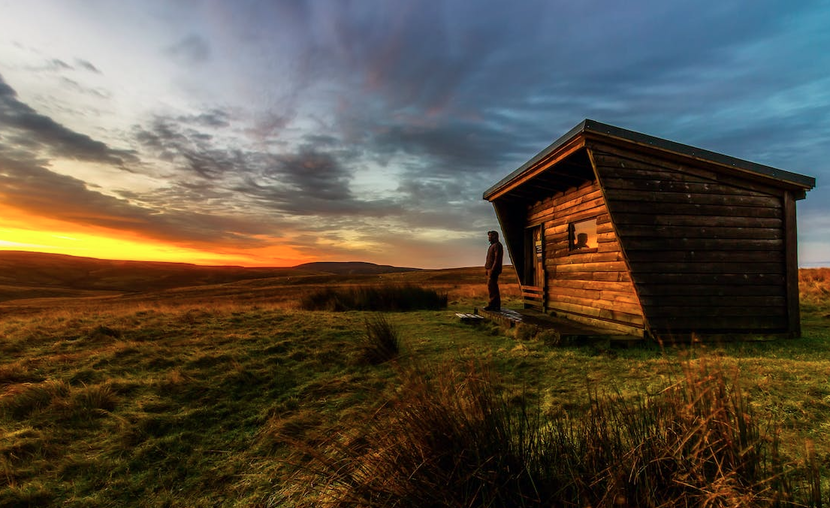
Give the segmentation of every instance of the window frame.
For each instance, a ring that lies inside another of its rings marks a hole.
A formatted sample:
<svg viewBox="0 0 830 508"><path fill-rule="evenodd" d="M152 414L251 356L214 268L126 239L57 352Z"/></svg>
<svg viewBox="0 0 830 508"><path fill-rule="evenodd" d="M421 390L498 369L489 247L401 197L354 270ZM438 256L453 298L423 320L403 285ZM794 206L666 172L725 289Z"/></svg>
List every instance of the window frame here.
<svg viewBox="0 0 830 508"><path fill-rule="evenodd" d="M597 235L596 231L598 227L597 221L599 216L594 216L583 219L571 221L568 224L568 254L571 255L597 252L598 248ZM577 225L593 222L594 240L594 244L597 246L584 248L576 248L576 235Z"/></svg>

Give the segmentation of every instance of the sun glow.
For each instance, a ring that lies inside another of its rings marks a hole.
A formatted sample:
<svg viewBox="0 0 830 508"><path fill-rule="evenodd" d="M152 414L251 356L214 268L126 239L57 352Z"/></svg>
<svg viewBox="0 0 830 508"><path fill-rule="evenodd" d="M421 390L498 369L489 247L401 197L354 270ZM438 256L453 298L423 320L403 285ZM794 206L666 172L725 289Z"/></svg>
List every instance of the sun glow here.
<svg viewBox="0 0 830 508"><path fill-rule="evenodd" d="M5 219L0 213L4 226L0 228L0 250L25 250L102 259L177 262L205 265L290 266L315 260L289 247L273 245L251 249L242 249L226 245L206 246L202 249L161 242L128 232L86 227L58 220L34 217L25 219Z"/></svg>

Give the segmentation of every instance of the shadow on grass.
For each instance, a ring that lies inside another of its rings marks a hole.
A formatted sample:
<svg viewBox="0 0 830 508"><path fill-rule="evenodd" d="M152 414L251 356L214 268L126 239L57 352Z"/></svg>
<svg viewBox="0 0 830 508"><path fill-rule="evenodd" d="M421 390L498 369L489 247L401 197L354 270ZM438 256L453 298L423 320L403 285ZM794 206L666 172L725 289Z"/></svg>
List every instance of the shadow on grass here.
<svg viewBox="0 0 830 508"><path fill-rule="evenodd" d="M340 311L390 311L439 310L447 307L448 297L434 290L412 285L383 285L381 286L357 286L338 288L324 288L305 295L301 300L300 307L305 310Z"/></svg>

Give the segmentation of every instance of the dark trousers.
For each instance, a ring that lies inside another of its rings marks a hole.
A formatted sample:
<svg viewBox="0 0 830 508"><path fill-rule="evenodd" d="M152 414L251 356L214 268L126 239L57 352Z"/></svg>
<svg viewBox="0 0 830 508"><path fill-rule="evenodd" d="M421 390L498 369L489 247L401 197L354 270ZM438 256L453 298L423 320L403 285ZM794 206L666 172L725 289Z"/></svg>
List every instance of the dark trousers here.
<svg viewBox="0 0 830 508"><path fill-rule="evenodd" d="M488 274L487 281L487 285L489 296L489 301L487 307L491 309L500 309L501 305L500 292L499 293L498 278L499 274Z"/></svg>

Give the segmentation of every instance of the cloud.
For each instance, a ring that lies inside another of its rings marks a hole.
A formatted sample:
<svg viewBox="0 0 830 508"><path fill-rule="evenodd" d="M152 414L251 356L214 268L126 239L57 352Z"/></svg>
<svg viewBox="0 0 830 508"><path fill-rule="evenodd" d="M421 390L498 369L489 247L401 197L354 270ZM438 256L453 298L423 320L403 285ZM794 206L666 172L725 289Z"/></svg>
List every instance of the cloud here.
<svg viewBox="0 0 830 508"><path fill-rule="evenodd" d="M71 70L74 68L60 59L51 59L47 64L46 68L50 70L54 70L58 71L65 70Z"/></svg>
<svg viewBox="0 0 830 508"><path fill-rule="evenodd" d="M114 165L122 167L135 160L135 154L129 151L112 149L102 142L95 140L84 134L78 133L58 123L51 118L37 113L34 109L18 100L16 91L9 86L0 75L0 135L0 151L21 150L36 153L40 156L47 154L51 156Z"/></svg>
<svg viewBox="0 0 830 508"><path fill-rule="evenodd" d="M202 178L209 179L217 178L230 171L234 171L240 164L244 164L238 151L216 149L211 143L213 135L186 126L196 118L198 122L221 123L222 115L209 114L186 119L184 123L174 118L156 117L149 129L135 127L135 139L154 156L162 160L176 164Z"/></svg>
<svg viewBox="0 0 830 508"><path fill-rule="evenodd" d="M281 133L296 117L296 111L281 111L265 110L267 111L258 112L254 121L254 125L246 130L246 133L258 140L267 140Z"/></svg>
<svg viewBox="0 0 830 508"><path fill-rule="evenodd" d="M73 90L79 93L92 96L101 99L110 99L111 95L100 90L84 86L73 80L66 77L61 77L60 81L64 86L65 88Z"/></svg>
<svg viewBox="0 0 830 508"><path fill-rule="evenodd" d="M206 39L198 35L192 34L185 37L166 49L166 52L180 62L190 64L200 64L205 62L210 59L211 53L210 45Z"/></svg>
<svg viewBox="0 0 830 508"><path fill-rule="evenodd" d="M169 201L170 207L162 205L163 193L152 197L139 193L123 192L120 198L104 194L90 188L89 184L77 178L52 172L45 165L48 161L24 160L8 157L0 150L0 201L29 214L59 219L67 222L138 234L153 239L187 245L208 245L229 243L241 248L256 246L264 242L258 237L276 228L277 220L268 225L244 218L198 211L177 201L185 196L179 190ZM135 205L134 202L149 202L150 206ZM205 196L203 191L197 193L199 197Z"/></svg>
<svg viewBox="0 0 830 508"><path fill-rule="evenodd" d="M84 59L76 58L75 61L76 66L88 71L92 72L96 74L102 74L102 72L94 65L90 62Z"/></svg>
<svg viewBox="0 0 830 508"><path fill-rule="evenodd" d="M750 8L740 2L711 0L701 5L639 0L618 7L596 0L569 3L419 0L407 2L321 2L256 2L238 6L178 4L163 11L178 29L164 52L186 76L170 75L169 61L158 64L159 101L125 107L114 91L106 103L139 111L122 123L121 151L35 112L0 80L0 149L5 158L46 172L52 160L67 157L153 175L153 189L114 188L106 182L72 182L35 171L51 189L77 205L111 206L124 221L189 241L211 236L245 245L278 229L285 243L333 257L364 254L393 263L403 237L414 238L403 247L424 259L447 260L444 248L473 255L481 247L473 232L495 227L492 208L480 194L586 117L823 179L830 128L830 88L825 69L830 67L830 42L827 2L808 0L782 8L775 0L759 0ZM94 52L76 52L83 58L40 56L65 89L79 91L101 71L89 61L113 62ZM830 195L819 187L798 208L817 215ZM86 90L84 113L102 98ZM168 81L188 88L186 98L177 87L163 94ZM106 78L118 80L111 62ZM13 185L23 186L21 169ZM114 131L105 139L120 139Z"/></svg>
<svg viewBox="0 0 830 508"><path fill-rule="evenodd" d="M290 191L298 193L300 196L329 201L346 201L354 198L348 186L352 174L330 154L315 151L311 149L304 149L300 152L295 154L286 154L273 157L273 166L267 168L263 176L286 185Z"/></svg>
<svg viewBox="0 0 830 508"><path fill-rule="evenodd" d="M120 167L139 166L137 152L111 149L104 143L64 127L18 100L16 92L0 78L0 201L29 214L61 219L69 222L131 232L160 240L189 244L233 243L241 247L258 245L264 242L257 237L268 232L277 222L267 225L246 218L202 212L179 201L182 197L205 198L210 188L188 187L173 183L170 187L179 189L174 196L159 194L154 196L135 192L122 192L120 198L94 190L91 184L74 177L55 173L47 167L53 158L68 158ZM214 194L229 199L228 193L220 190ZM173 206L164 207L163 199ZM189 197L183 189L192 193Z"/></svg>
<svg viewBox="0 0 830 508"><path fill-rule="evenodd" d="M251 198L264 208L295 216L318 216L330 224L342 216L370 218L385 215L398 215L402 213L401 207L392 199L366 200L358 198L352 191L350 185L354 171L347 166L350 155L337 151L327 152L306 145L297 151L277 154L256 154L251 156L242 181L231 188L240 195Z"/></svg>
<svg viewBox="0 0 830 508"><path fill-rule="evenodd" d="M189 188L192 199L194 190L204 191L219 189L231 193L235 201L252 203L261 208L290 215L330 217L338 215L373 215L402 212L392 200L362 200L353 193L350 186L354 175L355 154L341 148L336 139L323 136L310 136L315 143L275 152L241 147L237 144L227 145L227 141L207 132L207 127L217 127L220 122L202 121L206 116L224 119L225 115L213 113L194 116L156 117L148 128L136 127L134 131L135 140L145 149L145 154L170 163L174 172L168 177L178 189ZM185 185L197 176L204 184L197 187Z"/></svg>
<svg viewBox="0 0 830 508"><path fill-rule="evenodd" d="M222 109L215 108L206 112L195 115L188 116L184 115L177 118L179 122L194 124L198 126L213 128L224 128L230 126L230 114Z"/></svg>

